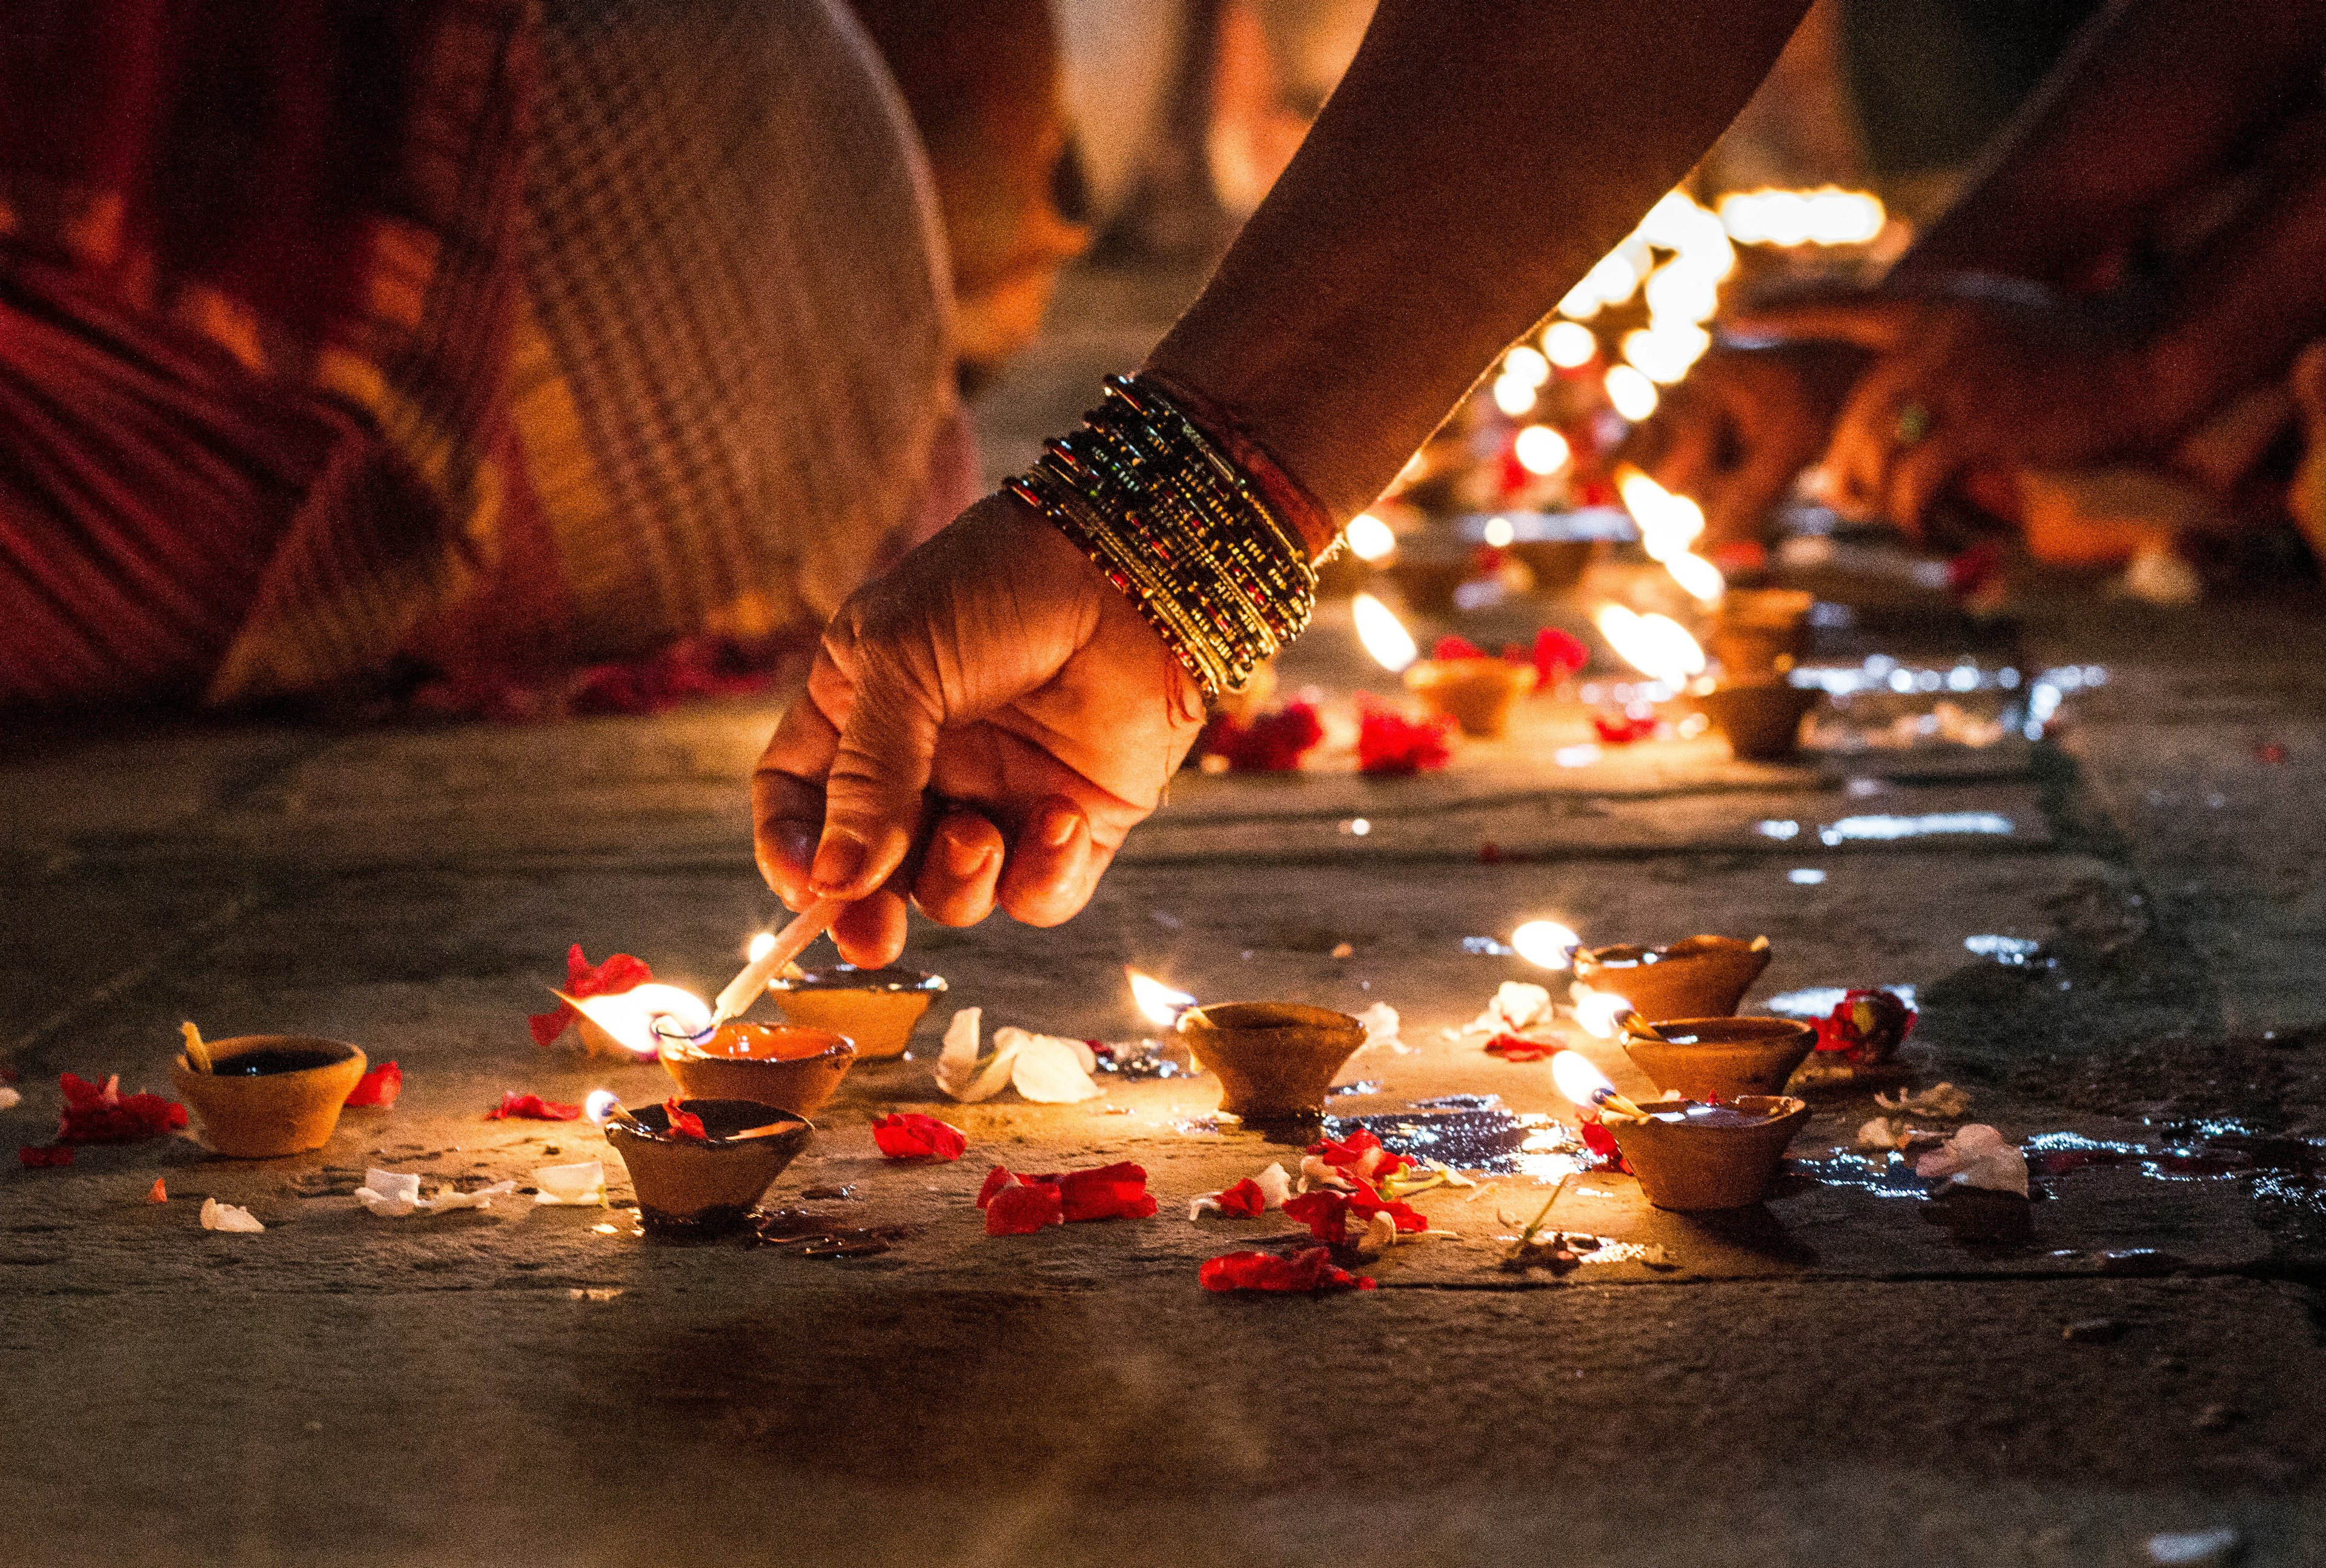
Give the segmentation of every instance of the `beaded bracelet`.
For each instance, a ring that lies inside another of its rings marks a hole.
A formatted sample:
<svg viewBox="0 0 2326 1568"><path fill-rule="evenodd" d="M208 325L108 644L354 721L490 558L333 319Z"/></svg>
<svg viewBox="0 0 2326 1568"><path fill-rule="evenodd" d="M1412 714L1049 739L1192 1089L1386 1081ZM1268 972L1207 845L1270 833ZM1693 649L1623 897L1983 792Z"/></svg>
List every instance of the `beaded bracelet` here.
<svg viewBox="0 0 2326 1568"><path fill-rule="evenodd" d="M1144 378L1111 376L1102 403L1084 415L1081 431L1047 441L1043 457L1005 486L1065 533L1141 612L1210 699L1244 690L1260 666L1305 629L1313 609L1317 581L1299 541L1269 506L1250 479L1167 394Z"/></svg>

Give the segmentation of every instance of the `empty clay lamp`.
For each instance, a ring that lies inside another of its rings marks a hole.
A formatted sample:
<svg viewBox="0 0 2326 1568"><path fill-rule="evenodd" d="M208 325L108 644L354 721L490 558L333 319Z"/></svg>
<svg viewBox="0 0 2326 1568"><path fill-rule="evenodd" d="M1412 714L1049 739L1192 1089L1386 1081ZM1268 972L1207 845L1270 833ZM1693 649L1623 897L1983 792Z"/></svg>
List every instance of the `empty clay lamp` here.
<svg viewBox="0 0 2326 1568"><path fill-rule="evenodd" d="M612 1106L604 1133L628 1171L645 1229L660 1234L706 1235L737 1229L748 1220L762 1192L801 1151L813 1130L804 1118L755 1101L728 1099L690 1099L677 1102L681 1110L701 1120L704 1139L673 1133L667 1108L656 1105L632 1112ZM593 1105L593 1115L609 1109Z"/></svg>
<svg viewBox="0 0 2326 1568"><path fill-rule="evenodd" d="M1747 681L1788 670L1811 650L1812 632L1808 621L1815 602L1813 594L1799 589L1731 589L1722 600L1719 617L1710 635L1711 653L1731 677Z"/></svg>
<svg viewBox="0 0 2326 1568"><path fill-rule="evenodd" d="M1627 1054L1661 1090L1696 1099L1735 1100L1741 1097L1782 1095L1791 1074L1812 1051L1817 1035L1810 1025L1792 1019L1758 1016L1724 1016L1666 1021L1655 1025L1652 1034L1627 1028L1623 1043Z"/></svg>
<svg viewBox="0 0 2326 1568"><path fill-rule="evenodd" d="M1531 665L1483 654L1476 656L1419 659L1403 671L1404 682L1433 714L1453 718L1465 735L1481 738L1497 738L1504 733L1513 704L1535 686L1538 674Z"/></svg>
<svg viewBox="0 0 2326 1568"><path fill-rule="evenodd" d="M854 1043L857 1056L866 1059L890 1059L903 1053L919 1020L946 985L943 978L894 966L870 970L842 963L774 979L768 989L790 1022L842 1035Z"/></svg>
<svg viewBox="0 0 2326 1568"><path fill-rule="evenodd" d="M199 1123L200 1138L215 1153L235 1158L267 1158L321 1148L335 1130L344 1102L367 1069L366 1053L352 1044L315 1037L272 1035L238 1036L205 1043L188 1025L188 1050L171 1062L172 1084Z"/></svg>
<svg viewBox="0 0 2326 1568"><path fill-rule="evenodd" d="M1559 1090L1580 1107L1596 1108L1649 1202L1656 1207L1677 1211L1726 1210L1748 1206L1764 1198L1781 1166L1783 1152L1810 1114L1806 1101L1784 1096L1751 1096L1716 1105L1686 1100L1653 1102L1642 1108L1624 1098L1587 1059L1574 1051L1561 1051L1552 1060L1552 1073Z"/></svg>
<svg viewBox="0 0 2326 1568"><path fill-rule="evenodd" d="M1699 710L1729 742L1735 756L1741 760L1778 761L1791 757L1798 749L1800 721L1825 696L1818 688L1794 686L1782 677L1721 682L1693 699Z"/></svg>
<svg viewBox="0 0 2326 1568"><path fill-rule="evenodd" d="M1196 1062L1220 1079L1223 1111L1248 1121L1319 1115L1333 1079L1366 1037L1363 1027L1354 1017L1328 1009L1298 1004L1257 1002L1202 1005L1186 1009L1177 1026Z"/></svg>
<svg viewBox="0 0 2326 1568"><path fill-rule="evenodd" d="M857 1057L856 1046L845 1036L823 1028L739 1021L724 1023L702 1042L665 1038L660 1051L660 1060L684 1097L755 1101L810 1118L830 1100Z"/></svg>
<svg viewBox="0 0 2326 1568"><path fill-rule="evenodd" d="M1581 949L1575 953L1574 967L1577 980L1589 988L1621 996L1644 1021L1660 1025L1668 1020L1724 1017L1734 1014L1745 992L1768 965L1771 947L1765 935L1746 940L1700 934L1661 947L1619 945Z"/></svg>

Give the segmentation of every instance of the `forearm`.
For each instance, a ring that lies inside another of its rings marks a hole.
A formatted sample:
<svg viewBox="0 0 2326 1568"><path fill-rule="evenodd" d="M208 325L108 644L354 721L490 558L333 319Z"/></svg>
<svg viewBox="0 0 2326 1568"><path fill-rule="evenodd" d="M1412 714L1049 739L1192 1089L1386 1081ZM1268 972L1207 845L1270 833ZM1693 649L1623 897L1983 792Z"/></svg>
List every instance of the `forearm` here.
<svg viewBox="0 0 2326 1568"><path fill-rule="evenodd" d="M1744 104L1798 23L1807 0L1583 0L1572 5L1525 0L1468 7L1426 0L1382 0L1360 53L1289 168L1242 232L1204 294L1153 353L1149 367L1204 394L1341 522L1371 502L1504 347L1534 322L1684 174Z"/></svg>
<svg viewBox="0 0 2326 1568"><path fill-rule="evenodd" d="M2283 113L2289 97L2307 88L2326 59L2326 6L2286 6L2270 0L2120 0L2093 20L2033 99L1985 157L1962 196L1915 244L1890 275L1901 283L1965 271L1997 273L2060 284L2086 259L2130 237L2148 214L2176 193L2220 171L2236 145Z"/></svg>

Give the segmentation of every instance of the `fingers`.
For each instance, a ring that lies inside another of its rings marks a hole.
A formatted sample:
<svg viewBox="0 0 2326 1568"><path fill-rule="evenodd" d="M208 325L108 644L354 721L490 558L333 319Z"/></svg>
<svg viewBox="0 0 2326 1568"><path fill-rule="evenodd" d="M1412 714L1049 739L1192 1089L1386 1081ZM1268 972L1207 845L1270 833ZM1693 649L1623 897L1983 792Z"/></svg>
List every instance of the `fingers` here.
<svg viewBox="0 0 2326 1568"><path fill-rule="evenodd" d="M856 682L824 782L824 821L807 880L815 896L863 899L889 878L905 861L920 812L937 740L939 718L934 700L894 668L867 658Z"/></svg>
<svg viewBox="0 0 2326 1568"><path fill-rule="evenodd" d="M1943 426L1922 441L1905 449L1893 464L1885 493L1888 515L1915 538L1922 535L1924 519L1930 506L1965 466L1963 450L1954 432Z"/></svg>
<svg viewBox="0 0 2326 1568"><path fill-rule="evenodd" d="M1819 299L1764 302L1749 307L1732 322L1724 323L1724 329L1744 336L1767 335L1846 342L1884 354L1912 341L1925 310L1921 301L1893 298L1860 298L1845 300Z"/></svg>
<svg viewBox="0 0 2326 1568"><path fill-rule="evenodd" d="M766 883L795 912L814 901L809 869L825 816L825 793L821 782L837 748L838 731L810 699L803 695L786 711L755 769L752 784L756 859Z"/></svg>
<svg viewBox="0 0 2326 1568"><path fill-rule="evenodd" d="M894 962L903 951L907 936L907 908L902 893L891 887L880 887L846 906L831 929L831 933L844 960L861 968L879 968Z"/></svg>
<svg viewBox="0 0 2326 1568"><path fill-rule="evenodd" d="M954 810L941 819L933 831L913 886L913 901L932 919L947 925L966 926L982 920L993 907L1007 847L1000 830L985 816L974 811Z"/></svg>
<svg viewBox="0 0 2326 1568"><path fill-rule="evenodd" d="M1082 908L1096 881L1091 822L1079 807L1061 796L1043 801L1028 819L1001 871L996 900L1013 917L1028 925L1049 926L1063 923Z"/></svg>

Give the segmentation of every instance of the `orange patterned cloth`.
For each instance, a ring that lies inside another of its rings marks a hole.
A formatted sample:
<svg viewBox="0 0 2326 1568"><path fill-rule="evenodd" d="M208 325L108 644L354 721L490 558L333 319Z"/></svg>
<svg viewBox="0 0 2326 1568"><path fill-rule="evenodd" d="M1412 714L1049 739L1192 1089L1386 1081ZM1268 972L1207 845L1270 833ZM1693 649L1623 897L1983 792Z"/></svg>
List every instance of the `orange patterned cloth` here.
<svg viewBox="0 0 2326 1568"><path fill-rule="evenodd" d="M536 672L646 652L703 634L757 639L814 627L853 585L965 499L974 474L954 399L948 288L935 205L907 116L869 43L838 5L491 0L277 0L220 11L147 0L32 0L0 42L0 707L190 695L218 703L335 686L409 654L448 671Z"/></svg>

